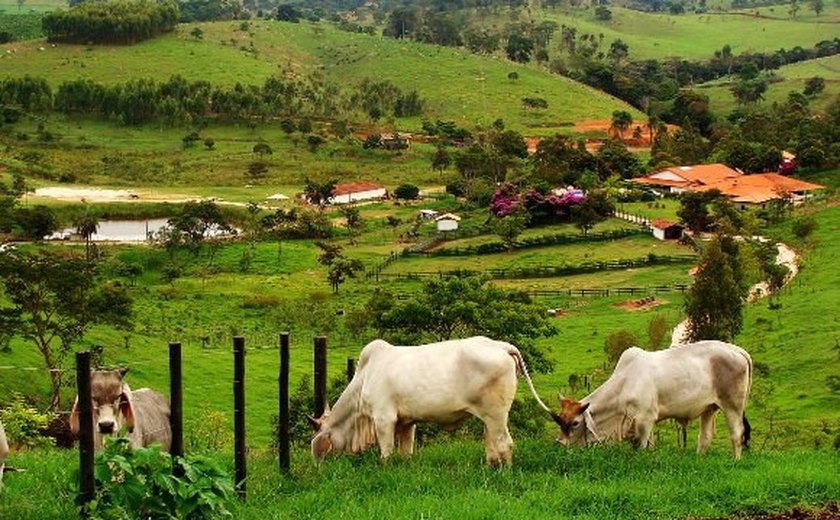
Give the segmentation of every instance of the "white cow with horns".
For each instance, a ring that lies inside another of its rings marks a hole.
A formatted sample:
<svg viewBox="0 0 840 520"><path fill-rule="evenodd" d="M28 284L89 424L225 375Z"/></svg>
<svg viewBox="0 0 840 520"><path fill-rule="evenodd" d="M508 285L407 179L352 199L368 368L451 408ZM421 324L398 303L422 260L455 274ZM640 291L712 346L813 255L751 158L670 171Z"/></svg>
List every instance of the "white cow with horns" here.
<svg viewBox="0 0 840 520"><path fill-rule="evenodd" d="M510 344L481 336L417 346L394 346L383 340L375 340L365 346L360 355L357 372L332 409L328 407L320 419L308 418L317 432L311 443L312 456L319 462L330 452L359 452L376 443L383 459L391 455L396 440L400 453L408 455L413 453L416 422L434 422L454 430L471 415L480 418L485 424L486 460L490 465L511 463L513 442L507 426L508 414L516 392L518 374L523 374L533 395L548 414L552 411L541 401L534 388L519 350Z"/></svg>
<svg viewBox="0 0 840 520"><path fill-rule="evenodd" d="M728 425L734 458L740 458L742 446L748 447L750 427L744 412L751 386L753 365L750 355L740 347L719 341L703 341L652 353L633 346L622 354L613 373L606 382L581 401L577 401L560 396L561 413L553 415L560 428L558 441L564 444L585 444L602 441L630 439L645 447L649 446L654 423L672 417L684 424L699 416L700 426L698 453L705 453L715 432L715 417L717 410L722 409Z"/></svg>
<svg viewBox="0 0 840 520"><path fill-rule="evenodd" d="M128 431L132 447L143 447L153 444L160 444L163 450L168 451L171 444L170 405L166 397L156 391L146 388L132 391L124 379L127 368L116 370L99 370L91 372L91 388L94 430L94 446L97 451L103 449L103 436L115 434L125 427ZM71 432L76 436L79 431L79 405L77 396L70 417Z"/></svg>

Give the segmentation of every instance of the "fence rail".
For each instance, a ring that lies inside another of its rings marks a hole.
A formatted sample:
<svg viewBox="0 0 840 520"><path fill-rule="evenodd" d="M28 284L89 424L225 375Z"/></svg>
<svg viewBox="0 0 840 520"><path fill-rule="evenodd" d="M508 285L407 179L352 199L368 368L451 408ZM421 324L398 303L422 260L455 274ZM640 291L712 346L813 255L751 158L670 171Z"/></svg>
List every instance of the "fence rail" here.
<svg viewBox="0 0 840 520"><path fill-rule="evenodd" d="M542 266L502 269L474 270L463 269L444 271L418 271L399 273L377 273L377 279L386 278L400 280L453 277L486 276L492 279L515 279L560 277L601 271L683 263L696 262L697 258L695 255L681 255L661 256L652 254L642 258L597 262L586 262L575 265Z"/></svg>
<svg viewBox="0 0 840 520"><path fill-rule="evenodd" d="M506 252L511 249L515 250L585 242L593 242L613 240L647 234L647 231L641 228L626 228L598 233L580 234L549 234L525 238L516 242L509 247L503 243L498 241L460 248L452 248L436 249L432 251L424 250L412 250L406 249L402 254L407 255L442 256L465 256L500 253Z"/></svg>

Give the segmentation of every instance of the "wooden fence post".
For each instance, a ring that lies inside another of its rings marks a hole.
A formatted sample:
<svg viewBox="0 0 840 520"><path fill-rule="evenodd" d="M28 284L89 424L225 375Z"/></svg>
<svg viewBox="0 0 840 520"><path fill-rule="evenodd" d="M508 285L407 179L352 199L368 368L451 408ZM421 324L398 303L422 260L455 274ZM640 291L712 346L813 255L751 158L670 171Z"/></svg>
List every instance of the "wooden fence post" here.
<svg viewBox="0 0 840 520"><path fill-rule="evenodd" d="M348 384L353 379L355 372L355 362L354 358L347 358L346 373L347 380Z"/></svg>
<svg viewBox="0 0 840 520"><path fill-rule="evenodd" d="M79 461L80 465L79 480L79 491L78 502L84 512L85 506L95 498L94 459L94 442L91 383L90 352L76 352L76 370L79 420Z"/></svg>
<svg viewBox="0 0 840 520"><path fill-rule="evenodd" d="M290 439L289 435L290 421L289 398L289 372L290 368L289 349L290 334L287 332L280 333L280 368L278 381L279 391L278 428L277 434L279 470L282 472L288 473L290 469Z"/></svg>
<svg viewBox="0 0 840 520"><path fill-rule="evenodd" d="M172 437L171 442L170 453L173 457L184 457L183 430L182 367L182 351L180 342L169 342L169 349L170 393L170 424ZM184 475L183 467L179 464L173 462L173 474L179 477Z"/></svg>
<svg viewBox="0 0 840 520"><path fill-rule="evenodd" d="M326 405L327 399L327 340L326 336L318 336L314 338L314 396L313 411L314 417L322 417Z"/></svg>
<svg viewBox="0 0 840 520"><path fill-rule="evenodd" d="M233 338L234 350L234 379L233 383L234 403L234 444L235 472L234 485L240 498L246 498L246 479L247 475L246 456L245 429L245 342L244 337L238 336Z"/></svg>

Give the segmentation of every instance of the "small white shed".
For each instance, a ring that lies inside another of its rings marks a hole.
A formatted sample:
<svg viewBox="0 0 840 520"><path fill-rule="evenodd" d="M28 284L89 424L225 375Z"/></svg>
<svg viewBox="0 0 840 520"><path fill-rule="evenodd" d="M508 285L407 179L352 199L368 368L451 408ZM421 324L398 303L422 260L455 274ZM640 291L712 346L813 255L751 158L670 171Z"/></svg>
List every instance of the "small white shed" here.
<svg viewBox="0 0 840 520"><path fill-rule="evenodd" d="M450 213L446 213L437 217L436 220L437 231L442 232L453 231L458 229L459 221L462 219L456 215Z"/></svg>
<svg viewBox="0 0 840 520"><path fill-rule="evenodd" d="M439 216L439 212L435 210L431 209L421 209L419 212L422 219L427 220L431 220L436 218Z"/></svg>

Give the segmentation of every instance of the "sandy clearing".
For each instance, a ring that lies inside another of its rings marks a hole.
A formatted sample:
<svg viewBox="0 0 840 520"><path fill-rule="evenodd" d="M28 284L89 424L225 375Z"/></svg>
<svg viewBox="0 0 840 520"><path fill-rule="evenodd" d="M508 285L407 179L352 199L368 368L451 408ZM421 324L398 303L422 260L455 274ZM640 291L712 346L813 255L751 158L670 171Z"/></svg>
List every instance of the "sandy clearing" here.
<svg viewBox="0 0 840 520"><path fill-rule="evenodd" d="M35 190L34 196L74 202L185 202L191 200L200 200L204 197L192 195L178 194L164 194L141 190L61 187L43 187Z"/></svg>

